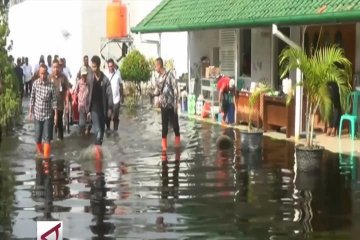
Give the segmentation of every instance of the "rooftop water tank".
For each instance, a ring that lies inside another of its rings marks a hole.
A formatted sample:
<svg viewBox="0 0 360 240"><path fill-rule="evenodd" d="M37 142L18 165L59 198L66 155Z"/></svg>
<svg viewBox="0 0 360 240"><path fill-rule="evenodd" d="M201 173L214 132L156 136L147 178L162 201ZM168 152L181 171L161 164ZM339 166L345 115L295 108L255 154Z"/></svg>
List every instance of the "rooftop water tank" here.
<svg viewBox="0 0 360 240"><path fill-rule="evenodd" d="M125 5L121 4L121 0L113 0L113 2L109 3L106 10L106 37L110 39L118 38L122 38L127 36L127 9Z"/></svg>

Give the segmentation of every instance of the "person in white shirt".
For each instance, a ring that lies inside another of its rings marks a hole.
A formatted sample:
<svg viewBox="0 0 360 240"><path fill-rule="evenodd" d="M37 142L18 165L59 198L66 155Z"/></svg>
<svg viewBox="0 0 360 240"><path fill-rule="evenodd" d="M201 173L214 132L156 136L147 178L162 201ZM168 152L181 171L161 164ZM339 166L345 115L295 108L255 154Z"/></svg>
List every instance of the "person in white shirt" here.
<svg viewBox="0 0 360 240"><path fill-rule="evenodd" d="M48 71L47 69L49 76L52 72L52 57L53 56L49 55L47 57L47 63Z"/></svg>
<svg viewBox="0 0 360 240"><path fill-rule="evenodd" d="M40 67L41 63L45 63L44 59L44 55L41 55L38 63L36 65L35 63L34 70L33 74L34 72L34 74L38 72L39 70L39 65Z"/></svg>
<svg viewBox="0 0 360 240"><path fill-rule="evenodd" d="M29 96L31 92L32 85L32 81L31 80L33 75L32 71L32 67L29 64L28 57L26 57L25 60L23 67L22 65L23 71L25 82L25 92L26 96Z"/></svg>
<svg viewBox="0 0 360 240"><path fill-rule="evenodd" d="M114 60L110 58L107 62L108 67L108 71L105 73L111 84L112 91L113 97L113 105L114 103L113 112L113 113L110 119L109 117L106 122L107 130L110 130L110 126L112 120L113 121L114 129L116 132L118 129L119 124L120 102L123 102L123 85L121 77L120 70L115 71L115 65Z"/></svg>

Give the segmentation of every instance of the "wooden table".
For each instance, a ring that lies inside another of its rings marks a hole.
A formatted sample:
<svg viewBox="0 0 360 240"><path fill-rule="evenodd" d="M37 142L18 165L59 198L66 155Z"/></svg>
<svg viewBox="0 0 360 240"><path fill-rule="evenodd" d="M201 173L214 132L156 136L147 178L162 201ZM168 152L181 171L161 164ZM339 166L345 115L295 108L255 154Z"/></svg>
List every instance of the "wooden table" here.
<svg viewBox="0 0 360 240"><path fill-rule="evenodd" d="M277 127L279 130L282 126L286 128L286 137L288 138L294 134L295 111L294 103L293 99L287 107L286 102L286 97L263 96L263 129L265 133L269 128Z"/></svg>

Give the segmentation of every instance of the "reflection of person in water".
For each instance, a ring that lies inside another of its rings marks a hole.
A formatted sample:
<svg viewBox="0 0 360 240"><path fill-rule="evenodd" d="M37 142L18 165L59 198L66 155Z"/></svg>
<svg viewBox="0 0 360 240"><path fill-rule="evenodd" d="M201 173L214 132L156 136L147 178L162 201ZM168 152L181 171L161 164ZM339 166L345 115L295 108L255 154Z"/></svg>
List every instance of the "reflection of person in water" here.
<svg viewBox="0 0 360 240"><path fill-rule="evenodd" d="M61 159L61 160L52 161L52 165L51 167L52 171L51 174L53 182L53 196L55 201L67 199L70 197L70 189L67 185L69 182L69 178L68 174L69 166L67 165L65 160Z"/></svg>
<svg viewBox="0 0 360 240"><path fill-rule="evenodd" d="M331 117L329 123L329 127L327 131L327 135L330 136L336 136L339 126L341 114L341 110L340 97L339 88L337 83L333 81L331 81L327 83L327 85L328 89L332 103L332 112Z"/></svg>
<svg viewBox="0 0 360 240"><path fill-rule="evenodd" d="M85 207L85 212L90 212L94 215L92 222L94 223L89 227L94 235L95 233L98 239L104 239L106 235L113 234L115 229L115 225L110 222L105 222L107 216L113 214L115 206L113 200L106 200L106 197L108 189L106 187L105 175L102 170L102 160L95 160L95 166L96 174L91 182L90 187L90 207Z"/></svg>
<svg viewBox="0 0 360 240"><path fill-rule="evenodd" d="M67 172L65 168L64 160L60 160L53 162L49 159L44 160L36 160L36 171L35 188L32 193L32 198L37 202L44 202L44 207L39 209L43 211L44 215L37 220L55 220L51 215L52 212L57 211L68 212L72 209L69 207L56 208L52 205L54 200L62 200L69 197L69 189L66 185L68 182L64 180L68 179ZM64 176L64 179L59 178L60 175ZM54 189L59 189L62 191L57 191Z"/></svg>
<svg viewBox="0 0 360 240"><path fill-rule="evenodd" d="M229 168L228 168L233 147L233 143L232 139L225 133L225 134L220 135L217 140L216 143L217 149L215 162L218 169L217 168L216 177L216 185L219 190L223 196L227 196L231 194L231 192L229 191L222 191L225 186L227 186L227 181L229 181L230 177Z"/></svg>
<svg viewBox="0 0 360 240"><path fill-rule="evenodd" d="M175 200L178 199L179 183L179 159L175 159L175 165L172 174L172 186L169 186L169 169L166 152L164 154L167 160L162 162L162 175L161 173L162 183L161 189L160 212L163 213L173 213L175 212L174 203L175 205ZM163 216L158 216L156 220L156 224L159 231L165 231L166 225L165 221Z"/></svg>
<svg viewBox="0 0 360 240"><path fill-rule="evenodd" d="M36 171L35 188L32 194L33 199L38 202L43 202L44 204L43 208L38 209L43 211L44 215L38 218L37 220L54 220L51 215L53 207L53 188L51 174L50 175L51 169L51 164L50 160L44 161L40 160L36 160Z"/></svg>

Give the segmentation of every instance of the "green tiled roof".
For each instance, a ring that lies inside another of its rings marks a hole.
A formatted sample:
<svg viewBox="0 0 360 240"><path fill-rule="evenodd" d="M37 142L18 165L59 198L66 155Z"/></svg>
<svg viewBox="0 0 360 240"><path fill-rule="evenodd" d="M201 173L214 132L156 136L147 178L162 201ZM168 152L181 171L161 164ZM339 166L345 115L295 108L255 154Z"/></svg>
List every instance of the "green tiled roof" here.
<svg viewBox="0 0 360 240"><path fill-rule="evenodd" d="M163 0L154 10L139 23L136 27L132 28L132 32L159 32L182 31L203 29L262 26L273 24L284 24L289 25L333 22L354 21L360 21L360 0Z"/></svg>

